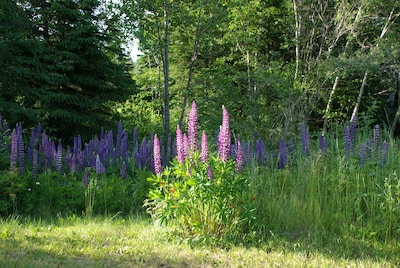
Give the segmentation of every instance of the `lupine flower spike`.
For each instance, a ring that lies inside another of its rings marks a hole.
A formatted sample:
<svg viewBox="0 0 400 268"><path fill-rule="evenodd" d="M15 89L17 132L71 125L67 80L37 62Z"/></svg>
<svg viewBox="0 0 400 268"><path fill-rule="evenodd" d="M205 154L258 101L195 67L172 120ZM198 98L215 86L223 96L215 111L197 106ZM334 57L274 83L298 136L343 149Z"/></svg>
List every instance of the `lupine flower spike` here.
<svg viewBox="0 0 400 268"><path fill-rule="evenodd" d="M179 125L178 124L176 131L176 145L177 155L177 159L179 163L183 164L185 159L184 156L184 150L183 137L182 132Z"/></svg>
<svg viewBox="0 0 400 268"><path fill-rule="evenodd" d="M195 102L193 100L192 104L191 109L189 113L188 120L188 133L189 153L190 158L191 156L194 152L198 150L198 120L197 107Z"/></svg>
<svg viewBox="0 0 400 268"><path fill-rule="evenodd" d="M160 142L157 136L158 135L154 135L154 138L153 143L154 141L153 148L153 154L154 168L154 172L156 175L160 175L162 172L161 160L160 149Z"/></svg>
<svg viewBox="0 0 400 268"><path fill-rule="evenodd" d="M201 148L200 161L204 163L208 161L208 143L207 136L204 130L203 129L201 143Z"/></svg>
<svg viewBox="0 0 400 268"><path fill-rule="evenodd" d="M242 171L243 163L243 153L240 141L237 142L236 157L236 165L235 163L236 172L239 173Z"/></svg>
<svg viewBox="0 0 400 268"><path fill-rule="evenodd" d="M284 169L287 163L288 159L288 149L286 144L282 138L279 143L279 155L278 168L280 169Z"/></svg>
<svg viewBox="0 0 400 268"><path fill-rule="evenodd" d="M218 153L219 159L223 162L227 162L229 157L230 151L230 145L231 141L230 136L229 115L227 110L226 110L225 106L222 106L222 124L220 128L219 136L218 141Z"/></svg>

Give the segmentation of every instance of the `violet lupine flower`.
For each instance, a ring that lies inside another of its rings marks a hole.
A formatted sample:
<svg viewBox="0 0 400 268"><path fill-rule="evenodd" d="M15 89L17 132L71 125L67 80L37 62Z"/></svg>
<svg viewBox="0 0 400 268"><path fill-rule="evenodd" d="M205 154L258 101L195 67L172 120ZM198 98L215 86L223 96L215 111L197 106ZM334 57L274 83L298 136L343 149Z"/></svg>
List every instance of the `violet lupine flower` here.
<svg viewBox="0 0 400 268"><path fill-rule="evenodd" d="M83 177L83 183L84 187L87 187L89 184L89 178L87 170L85 169Z"/></svg>
<svg viewBox="0 0 400 268"><path fill-rule="evenodd" d="M38 155L36 149L33 149L32 156L32 175L35 180L38 176Z"/></svg>
<svg viewBox="0 0 400 268"><path fill-rule="evenodd" d="M230 133L229 118L229 114L225 107L226 106L222 106L222 125L220 126L220 130L218 140L218 155L219 159L223 162L227 162L229 157L230 151L230 146L231 142Z"/></svg>
<svg viewBox="0 0 400 268"><path fill-rule="evenodd" d="M160 142L156 134L154 135L153 146L153 161L154 161L153 165L154 169L154 173L157 175L161 175L162 171L161 159L160 150Z"/></svg>
<svg viewBox="0 0 400 268"><path fill-rule="evenodd" d="M381 145L381 164L383 167L386 163L387 159L387 145L386 141L383 141Z"/></svg>
<svg viewBox="0 0 400 268"><path fill-rule="evenodd" d="M352 140L351 128L348 124L345 129L344 136L344 155L348 157L351 153L353 147Z"/></svg>
<svg viewBox="0 0 400 268"><path fill-rule="evenodd" d="M243 165L243 153L240 141L238 139L236 146L236 150L235 169L237 173L240 173L242 171Z"/></svg>
<svg viewBox="0 0 400 268"><path fill-rule="evenodd" d="M10 162L10 169L12 170L16 170L17 165L18 151L18 139L17 132L14 128L11 135L11 145Z"/></svg>
<svg viewBox="0 0 400 268"><path fill-rule="evenodd" d="M25 173L25 156L24 147L24 143L22 135L22 125L20 122L17 126L17 130L18 148L18 155L19 169L19 173L21 174Z"/></svg>
<svg viewBox="0 0 400 268"><path fill-rule="evenodd" d="M55 161L55 165L57 173L60 174L62 169L62 146L61 142L59 142L57 147Z"/></svg>
<svg viewBox="0 0 400 268"><path fill-rule="evenodd" d="M262 140L261 139L257 139L255 145L254 154L255 158L258 163L258 164L262 165L266 163L267 159L266 149L264 144Z"/></svg>
<svg viewBox="0 0 400 268"><path fill-rule="evenodd" d="M327 152L328 146L326 138L321 134L319 136L319 143L321 152L325 154Z"/></svg>
<svg viewBox="0 0 400 268"><path fill-rule="evenodd" d="M126 163L124 160L121 165L121 176L122 180L125 180L127 176L127 168Z"/></svg>
<svg viewBox="0 0 400 268"><path fill-rule="evenodd" d="M207 136L205 131L203 129L202 133L201 144L201 148L200 161L204 163L208 161L209 154L208 153L208 141Z"/></svg>
<svg viewBox="0 0 400 268"><path fill-rule="evenodd" d="M287 164L288 160L288 149L286 144L282 138L279 143L279 155L278 168L280 169L284 169Z"/></svg>
<svg viewBox="0 0 400 268"><path fill-rule="evenodd" d="M309 155L310 153L310 134L308 130L307 129L306 125L303 122L301 130L301 140L303 148L303 152L305 155Z"/></svg>
<svg viewBox="0 0 400 268"><path fill-rule="evenodd" d="M380 141L380 126L378 125L377 124L374 128L374 133L373 131L374 139L374 147L373 147L375 151L377 151L379 147Z"/></svg>
<svg viewBox="0 0 400 268"><path fill-rule="evenodd" d="M189 146L188 155L191 156L194 152L198 150L198 116L197 107L195 101L193 101L192 104L189 114L188 119L188 142Z"/></svg>
<svg viewBox="0 0 400 268"><path fill-rule="evenodd" d="M139 150L137 157L137 161L138 165L139 168L143 168L147 166L149 157L150 157L150 153L148 148L147 141L146 137L143 137Z"/></svg>
<svg viewBox="0 0 400 268"><path fill-rule="evenodd" d="M178 124L176 131L176 141L177 159L179 163L183 164L185 160L184 152L184 148L183 135L180 127Z"/></svg>
<svg viewBox="0 0 400 268"><path fill-rule="evenodd" d="M103 164L100 159L99 155L98 154L96 155L95 164L96 174L101 174L105 173L105 168Z"/></svg>

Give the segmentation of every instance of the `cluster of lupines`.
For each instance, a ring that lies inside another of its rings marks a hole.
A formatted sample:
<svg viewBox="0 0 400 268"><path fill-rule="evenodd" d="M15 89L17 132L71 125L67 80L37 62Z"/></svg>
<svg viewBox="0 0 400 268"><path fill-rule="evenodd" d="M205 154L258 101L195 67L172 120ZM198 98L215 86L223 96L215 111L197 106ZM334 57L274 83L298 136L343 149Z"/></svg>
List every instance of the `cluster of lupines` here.
<svg viewBox="0 0 400 268"><path fill-rule="evenodd" d="M100 138L95 137L87 143L83 144L80 136L73 137L73 146L68 145L64 150L61 142L56 143L50 139L42 128L41 123L31 130L29 142L25 148L24 144L22 124L18 123L11 133L11 141L8 147L10 158L10 169L18 172L21 174L25 174L25 162L30 161L32 168L32 177L37 178L39 172L43 172L53 170L59 174L68 173L84 172L88 168L93 169L96 174L100 174L105 173L108 168L120 165L122 179L126 179L127 175L127 162L132 159L137 167L149 169L153 167L151 160L152 152L152 137L149 142L144 137L139 147L137 137L137 129L133 130L133 137L132 145L130 150L128 142L128 133L122 127L122 123L119 121L115 146L112 131L100 131ZM8 127L5 121L1 128L1 134L5 135ZM85 175L87 178L88 174L86 171Z"/></svg>
<svg viewBox="0 0 400 268"><path fill-rule="evenodd" d="M381 142L381 130L379 125L374 126L373 135L373 139L369 139L364 143L360 144L359 154L359 158L360 166L362 167L371 159L375 160L381 164L382 166L386 164L387 156L387 145L386 141Z"/></svg>
<svg viewBox="0 0 400 268"><path fill-rule="evenodd" d="M122 126L122 122L119 121L115 144L112 131L101 131L99 138L95 137L84 145L79 135L74 137L72 146L67 146L64 150L61 142L56 143L49 138L40 124L31 130L31 135L25 150L22 125L19 124L10 132L6 121L0 117L0 127L1 135L10 135L10 144L1 143L0 145L7 148L10 154L10 169L24 174L26 167L25 162L29 160L32 165L32 177L37 178L39 172L53 170L60 174L82 172L91 167L98 174L104 173L111 167L120 167L122 180L127 178L127 163L133 163L138 168L153 170L157 173L176 156L178 161L182 163L196 151L198 151L198 119L196 102L193 102L189 113L188 134L182 132L181 127L177 126L175 144L171 143L171 136L168 136L166 147L162 145L162 139L152 134L149 138L143 137L139 145L137 129L133 128L131 145L129 147L129 136ZM238 139L232 144L229 126L229 113L223 105L222 110L222 121L218 137L218 157L224 163L231 157L236 160L236 168L239 173L243 166L254 160L258 165L267 165L270 159L277 158L277 169L284 169L289 163L289 155L295 148L292 139L288 146L282 138L279 142L278 150L272 153L268 152L262 140L254 136L252 141L248 142ZM385 165L387 158L387 145L385 141L381 142L381 134L380 125L374 127L373 139L359 145L359 156L360 166L364 166L368 159L374 159ZM346 156L355 156L356 140L356 125L353 121L346 126L344 134L344 151ZM304 123L301 129L301 140L303 153L307 155L310 151L310 135ZM201 137L200 160L206 164L209 153L207 135L203 130ZM319 139L321 153L326 153L328 149L327 139L320 134ZM157 156L160 160L154 161L153 155ZM208 174L212 177L211 166ZM160 148L159 152L154 145Z"/></svg>

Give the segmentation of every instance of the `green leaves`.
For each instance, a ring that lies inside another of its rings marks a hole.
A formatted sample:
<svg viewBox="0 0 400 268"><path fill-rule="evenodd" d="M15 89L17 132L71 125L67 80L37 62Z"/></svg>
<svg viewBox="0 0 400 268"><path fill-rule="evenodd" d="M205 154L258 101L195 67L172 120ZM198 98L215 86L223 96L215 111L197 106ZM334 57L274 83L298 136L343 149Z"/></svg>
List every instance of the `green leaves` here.
<svg viewBox="0 0 400 268"><path fill-rule="evenodd" d="M247 235L245 225L255 217L248 205L247 198L249 184L245 177L235 172L235 165L233 161L221 162L216 158L212 158L209 163L202 163L197 159L181 164L176 161L159 176L154 175L148 179L153 185L145 202L148 211L156 221L173 226L179 235L192 241L199 241L203 243L224 243L229 241L231 237L236 236L236 238ZM210 179L206 174L210 163L214 173L214 179Z"/></svg>
<svg viewBox="0 0 400 268"><path fill-rule="evenodd" d="M108 17L99 18L95 11L102 7L99 1L33 1L26 0L18 3L10 2L2 4L3 9L11 12L0 13L0 41L2 45L0 49L0 88L0 99L5 102L0 108L0 113L10 119L10 125L23 120L25 126L30 127L40 122L46 127L51 126L47 132L51 136L67 140L79 134L84 138L92 136L100 127L113 128L118 122L114 107L117 102L125 101L132 92L133 82L128 75L122 62L116 60L119 56L113 47L115 43L122 42L115 34L111 40L111 34L100 28L107 24Z"/></svg>

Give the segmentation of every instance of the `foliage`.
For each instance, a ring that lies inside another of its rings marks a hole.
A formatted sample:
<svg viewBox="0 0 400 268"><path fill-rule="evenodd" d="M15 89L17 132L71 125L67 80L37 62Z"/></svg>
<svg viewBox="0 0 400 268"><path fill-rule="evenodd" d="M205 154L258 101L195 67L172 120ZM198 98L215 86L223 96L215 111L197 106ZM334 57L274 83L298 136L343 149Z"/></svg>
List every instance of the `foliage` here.
<svg viewBox="0 0 400 268"><path fill-rule="evenodd" d="M231 161L225 163L215 157L208 163L201 163L199 159L195 158L182 163L176 161L159 175L154 175L148 179L153 185L145 202L148 211L158 223L173 226L180 236L195 242L210 244L220 243L222 241L235 243L245 239L249 234L249 227L255 216L251 203L252 199L248 195L249 184L244 174L238 174L235 170L235 163ZM209 177L211 168L213 175Z"/></svg>
<svg viewBox="0 0 400 268"><path fill-rule="evenodd" d="M18 122L24 122L26 127L32 127L41 122L49 135L65 140L79 134L85 139L91 137L94 131L99 131L99 126L113 128L117 119L112 107L116 103L124 101L133 91L133 84L122 64L116 61L117 57L115 50L116 36L112 41L110 33L100 27L108 23L107 18L101 17L98 11L100 7L100 1L8 1L2 4L0 35L2 43L0 53L1 59L0 112L10 120L10 124L14 125Z"/></svg>

